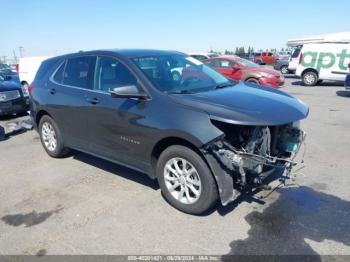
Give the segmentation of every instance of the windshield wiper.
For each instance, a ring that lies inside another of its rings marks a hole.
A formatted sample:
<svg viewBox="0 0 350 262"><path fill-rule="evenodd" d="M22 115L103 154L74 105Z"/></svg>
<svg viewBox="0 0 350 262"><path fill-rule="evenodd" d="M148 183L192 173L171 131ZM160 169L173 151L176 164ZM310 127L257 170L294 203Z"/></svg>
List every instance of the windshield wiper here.
<svg viewBox="0 0 350 262"><path fill-rule="evenodd" d="M219 89L233 86L237 84L239 82L231 80L228 82L226 82L215 86L215 89Z"/></svg>
<svg viewBox="0 0 350 262"><path fill-rule="evenodd" d="M171 90L173 91L168 91L165 93L172 94L193 94L194 92L190 90Z"/></svg>

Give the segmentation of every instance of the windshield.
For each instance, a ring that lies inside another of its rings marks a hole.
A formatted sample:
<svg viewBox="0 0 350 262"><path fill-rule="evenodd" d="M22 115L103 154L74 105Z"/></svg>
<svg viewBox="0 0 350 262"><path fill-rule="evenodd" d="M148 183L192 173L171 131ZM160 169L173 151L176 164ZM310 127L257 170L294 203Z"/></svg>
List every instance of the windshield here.
<svg viewBox="0 0 350 262"><path fill-rule="evenodd" d="M298 47L294 49L292 54L291 57L293 58L297 58L299 56L301 49L302 48Z"/></svg>
<svg viewBox="0 0 350 262"><path fill-rule="evenodd" d="M259 65L256 64L248 60L241 58L235 58L235 61L243 65L244 66L252 68L259 68Z"/></svg>
<svg viewBox="0 0 350 262"><path fill-rule="evenodd" d="M136 64L153 83L158 90L170 93L189 93L206 91L217 88L219 86L233 85L233 83L225 77L196 59L187 56L175 54L176 55L170 55L154 56L134 58L133 60Z"/></svg>

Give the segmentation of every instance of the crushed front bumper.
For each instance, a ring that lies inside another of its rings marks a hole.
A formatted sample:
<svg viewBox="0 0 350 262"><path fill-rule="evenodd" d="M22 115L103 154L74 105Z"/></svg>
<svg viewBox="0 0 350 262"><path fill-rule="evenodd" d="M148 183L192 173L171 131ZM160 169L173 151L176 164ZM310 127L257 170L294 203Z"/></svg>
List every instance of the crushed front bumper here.
<svg viewBox="0 0 350 262"><path fill-rule="evenodd" d="M211 169L217 184L221 202L223 206L225 206L239 197L248 188L252 188L262 185L263 180L273 173L273 172L265 167L273 167L283 169L281 176L285 173L289 176L293 168L297 164L294 160L300 150L301 146L304 142L306 136L304 132L302 141L294 152L290 158L264 157L252 154L247 154L243 152L235 152L228 149L220 150L215 149L215 143L222 143L222 141L214 142L201 150Z"/></svg>

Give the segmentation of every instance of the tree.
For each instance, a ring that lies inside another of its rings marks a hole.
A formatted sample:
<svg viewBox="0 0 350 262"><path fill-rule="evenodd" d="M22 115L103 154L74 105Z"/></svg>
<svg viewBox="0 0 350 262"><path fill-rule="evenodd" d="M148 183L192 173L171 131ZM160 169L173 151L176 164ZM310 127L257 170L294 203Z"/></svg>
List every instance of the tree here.
<svg viewBox="0 0 350 262"><path fill-rule="evenodd" d="M239 49L240 48L236 47L235 52L236 55L240 54L239 53Z"/></svg>

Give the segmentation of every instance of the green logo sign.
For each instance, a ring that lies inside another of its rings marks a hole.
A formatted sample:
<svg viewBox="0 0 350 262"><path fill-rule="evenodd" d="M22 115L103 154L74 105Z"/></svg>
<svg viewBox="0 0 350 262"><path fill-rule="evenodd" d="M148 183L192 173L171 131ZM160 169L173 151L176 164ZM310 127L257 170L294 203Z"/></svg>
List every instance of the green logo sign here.
<svg viewBox="0 0 350 262"><path fill-rule="evenodd" d="M349 69L347 65L345 65L345 59L350 58L350 54L347 53L347 49L343 49L340 53L334 54L336 53L326 52L311 52L311 51L303 53L302 64L305 67L309 67L317 69L318 72L320 72L320 69L323 68L325 69L330 68L336 64L336 61L338 57L339 59L338 65L340 69L345 71Z"/></svg>

